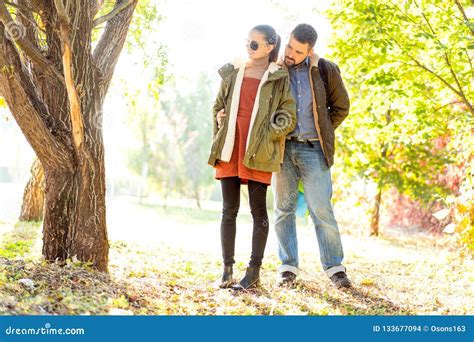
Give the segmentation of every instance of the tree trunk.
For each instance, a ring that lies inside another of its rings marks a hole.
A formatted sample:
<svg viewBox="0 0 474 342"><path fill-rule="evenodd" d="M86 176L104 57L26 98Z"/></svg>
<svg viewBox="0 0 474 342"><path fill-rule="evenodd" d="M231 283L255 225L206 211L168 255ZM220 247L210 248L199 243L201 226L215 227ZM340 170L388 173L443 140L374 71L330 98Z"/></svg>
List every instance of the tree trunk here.
<svg viewBox="0 0 474 342"><path fill-rule="evenodd" d="M379 183L377 189L377 193L374 200L374 206L373 206L371 222L370 236L378 236L379 234L379 227L380 209L382 193L382 187Z"/></svg>
<svg viewBox="0 0 474 342"><path fill-rule="evenodd" d="M22 7L0 1L0 91L17 123L38 157L44 169L45 183L45 204L43 230L43 253L46 260L63 261L74 257L102 271L107 271L108 253L109 249L106 226L104 149L102 137L102 107L117 62L138 0L116 0L113 10L104 16L94 19L103 4L97 1L81 0L63 2L59 0L37 2L33 13L32 7L23 0L18 0ZM92 32L97 24L107 22L102 34L92 50Z"/></svg>
<svg viewBox="0 0 474 342"><path fill-rule="evenodd" d="M380 204L381 206L382 193L384 185L383 173L379 173L378 177L377 188L377 193L374 200L374 204L372 212L371 225L370 232L370 236L378 236L379 234ZM384 141L382 141L381 152L381 160L385 160L387 158L388 148L388 144ZM388 109L385 114L386 124L387 126L391 123L392 119L392 110Z"/></svg>
<svg viewBox="0 0 474 342"><path fill-rule="evenodd" d="M201 209L201 207L200 195L198 187L196 184L194 191L194 198L195 198L198 209Z"/></svg>
<svg viewBox="0 0 474 342"><path fill-rule="evenodd" d="M46 260L64 260L75 257L79 260L92 263L93 266L103 271L107 270L109 244L108 243L106 226L105 185L105 173L103 153L88 156L84 151L84 155L79 155L78 162L75 172L51 168L45 168L46 189L45 193L46 201L45 219L43 226L44 241L43 246L43 254ZM94 143L97 151L103 151L102 141ZM58 227L58 222L62 223Z"/></svg>
<svg viewBox="0 0 474 342"><path fill-rule="evenodd" d="M25 188L24 193L22 206L19 221L40 221L43 219L44 203L44 171L41 163L38 158L35 158L31 170L31 176Z"/></svg>

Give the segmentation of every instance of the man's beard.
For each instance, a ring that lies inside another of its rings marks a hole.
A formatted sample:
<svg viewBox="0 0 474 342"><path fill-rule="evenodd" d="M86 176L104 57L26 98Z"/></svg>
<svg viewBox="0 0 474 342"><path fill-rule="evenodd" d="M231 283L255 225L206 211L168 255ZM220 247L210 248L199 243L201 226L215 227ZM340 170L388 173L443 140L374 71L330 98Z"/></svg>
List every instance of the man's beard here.
<svg viewBox="0 0 474 342"><path fill-rule="evenodd" d="M289 57L285 56L284 61L285 65L288 66L294 66L295 64L295 60ZM286 61L289 60L289 62Z"/></svg>

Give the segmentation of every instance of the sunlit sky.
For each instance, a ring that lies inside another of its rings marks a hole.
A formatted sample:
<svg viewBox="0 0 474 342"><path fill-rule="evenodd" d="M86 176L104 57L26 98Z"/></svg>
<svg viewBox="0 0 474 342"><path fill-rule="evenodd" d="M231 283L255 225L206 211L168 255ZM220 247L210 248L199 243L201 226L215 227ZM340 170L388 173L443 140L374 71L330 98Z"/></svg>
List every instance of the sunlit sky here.
<svg viewBox="0 0 474 342"><path fill-rule="evenodd" d="M300 0L284 1L257 0L225 1L168 1L166 11L166 17L159 34L163 37L162 41L170 47L168 51L176 74L192 77L200 70L205 70L216 74L219 67L237 57L247 57L244 42L251 28L260 24L268 24L274 27L282 38L283 47L291 30L299 23L305 22L314 26L319 34L316 50L323 55L326 51L330 26L327 20L314 10L320 4L319 11L323 10L322 6L329 2Z"/></svg>
<svg viewBox="0 0 474 342"><path fill-rule="evenodd" d="M245 39L252 27L261 24L268 24L274 27L282 38L282 44L281 53L291 31L298 23L309 23L315 27L319 35L315 50L320 55L327 53L327 47L330 33L330 24L324 16L318 13L326 9L330 2L326 1L283 0L277 1L266 0L218 1L211 0L203 1L180 0L176 1L167 0L159 7L164 15L164 19L150 38L164 44L170 61L169 68L170 73L175 77L182 91L186 92L201 71L209 72L211 76L218 78L217 70L224 64L238 58L246 58ZM123 78L133 74L132 82L142 83L147 76L140 72L140 62L134 72L130 72L134 67L127 57L123 56L121 67L117 72L116 78Z"/></svg>

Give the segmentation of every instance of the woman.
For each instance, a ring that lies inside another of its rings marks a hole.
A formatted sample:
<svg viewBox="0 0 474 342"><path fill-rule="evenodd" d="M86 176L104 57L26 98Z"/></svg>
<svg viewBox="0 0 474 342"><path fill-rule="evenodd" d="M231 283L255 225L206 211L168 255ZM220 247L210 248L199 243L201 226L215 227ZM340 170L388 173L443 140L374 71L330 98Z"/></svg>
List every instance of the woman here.
<svg viewBox="0 0 474 342"><path fill-rule="evenodd" d="M213 141L209 162L215 169L215 178L221 181L223 200L223 208L221 226L221 240L224 263L224 270L219 286L223 288L246 289L257 286L269 229L266 201L267 186L271 183L272 172L279 172L282 155L280 140L293 130L296 122L296 107L290 91L287 72L276 64L280 46L280 38L272 27L267 25L258 25L249 32L247 43L248 62L227 64L219 70L222 80L219 92L214 106L213 125ZM252 254L245 276L238 284L233 285L232 275L233 271L236 228L236 219L240 203L240 184L248 184L249 199L253 222Z"/></svg>

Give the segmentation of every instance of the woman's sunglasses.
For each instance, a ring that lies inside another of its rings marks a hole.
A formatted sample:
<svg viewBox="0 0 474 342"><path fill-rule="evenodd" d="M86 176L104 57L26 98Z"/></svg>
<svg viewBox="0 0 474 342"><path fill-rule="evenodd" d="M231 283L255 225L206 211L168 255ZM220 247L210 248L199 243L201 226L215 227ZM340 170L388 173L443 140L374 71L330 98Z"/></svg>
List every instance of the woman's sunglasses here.
<svg viewBox="0 0 474 342"><path fill-rule="evenodd" d="M247 46L252 50L255 51L260 47L259 43L257 41L251 40L247 38L246 41ZM276 35L274 36L269 38L268 42L264 44L267 45L271 44L271 45L275 44L276 40L277 40L277 36Z"/></svg>
<svg viewBox="0 0 474 342"><path fill-rule="evenodd" d="M251 50L256 51L257 51L260 46L259 43L253 40L247 39L246 42L247 45Z"/></svg>

